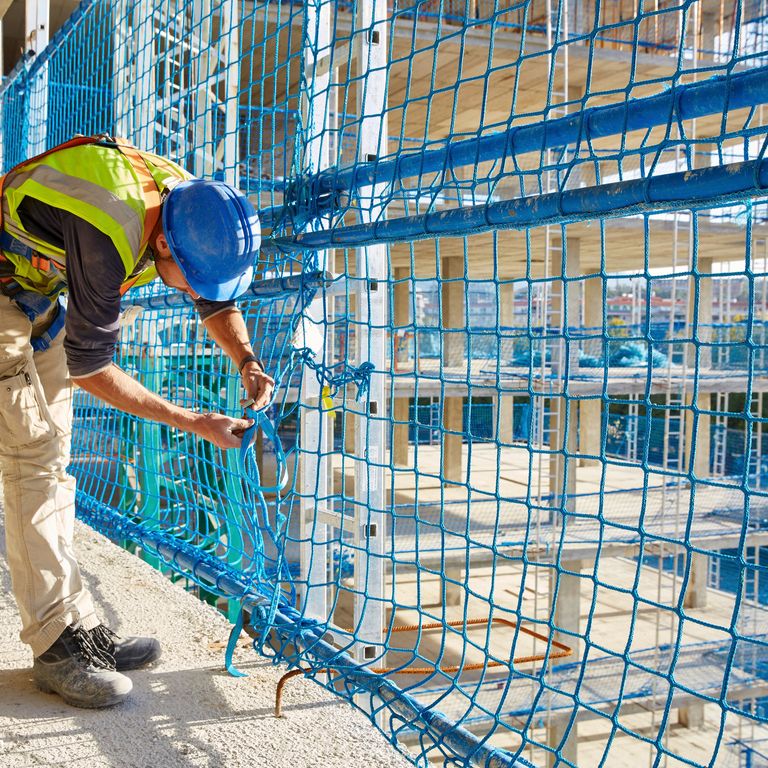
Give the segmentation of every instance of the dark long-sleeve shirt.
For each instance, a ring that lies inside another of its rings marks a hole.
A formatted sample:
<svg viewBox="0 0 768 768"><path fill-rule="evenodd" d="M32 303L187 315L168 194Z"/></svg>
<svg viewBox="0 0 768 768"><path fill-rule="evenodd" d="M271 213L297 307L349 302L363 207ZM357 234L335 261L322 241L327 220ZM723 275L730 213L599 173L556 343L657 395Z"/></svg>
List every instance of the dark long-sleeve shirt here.
<svg viewBox="0 0 768 768"><path fill-rule="evenodd" d="M90 223L69 212L26 197L19 208L21 221L28 232L65 251L66 257L66 278L69 296L65 326L64 345L70 374L74 377L86 377L108 367L112 362L119 334L120 288L126 277L123 262L112 241ZM222 310L234 305L234 301L218 302L197 299L194 304L203 320Z"/></svg>

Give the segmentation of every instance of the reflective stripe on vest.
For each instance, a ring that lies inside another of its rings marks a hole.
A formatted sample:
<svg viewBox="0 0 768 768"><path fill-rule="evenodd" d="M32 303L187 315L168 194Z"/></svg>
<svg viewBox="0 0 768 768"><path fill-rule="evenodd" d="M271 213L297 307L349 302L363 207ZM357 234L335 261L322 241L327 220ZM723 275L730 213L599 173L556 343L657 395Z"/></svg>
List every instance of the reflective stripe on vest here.
<svg viewBox="0 0 768 768"><path fill-rule="evenodd" d="M139 253L143 233L143 215L127 203L109 194L104 187L81 178L69 175L45 165L41 165L19 172L5 184L5 195L10 198L16 190L21 191L27 186L32 197L50 205L75 213L109 236L112 222L117 225L116 229L120 231L121 244L115 243L122 257L124 253ZM41 252L56 257L64 257L64 252L27 233L18 217L10 213L4 217L5 230L24 243ZM95 209L98 213L87 211L87 206ZM121 183L129 183L124 177ZM40 187L46 191L40 195ZM13 208L18 208L20 201Z"/></svg>

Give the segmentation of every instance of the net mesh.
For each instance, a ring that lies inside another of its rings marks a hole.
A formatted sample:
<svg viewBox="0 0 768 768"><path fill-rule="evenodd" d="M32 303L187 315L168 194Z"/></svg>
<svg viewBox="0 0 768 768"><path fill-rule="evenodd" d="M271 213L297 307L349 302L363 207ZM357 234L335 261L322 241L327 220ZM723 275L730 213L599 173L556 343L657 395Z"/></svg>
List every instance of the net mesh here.
<svg viewBox="0 0 768 768"><path fill-rule="evenodd" d="M692 0L465 0L237 3L230 0L85 0L44 51L24 58L0 88L4 169L77 133L110 132L177 160L198 176L226 180L245 189L260 211L272 268L240 302L256 350L279 385L250 451L226 453L189 435L121 413L78 392L73 458L80 516L249 626L258 652L297 668L365 712L389 740L419 765L755 765L763 757L768 729L766 650L766 341L768 264L766 125L768 4L763 0L714 3ZM184 298L155 285L127 294L117 362L146 386L185 407L239 414L240 381Z"/></svg>

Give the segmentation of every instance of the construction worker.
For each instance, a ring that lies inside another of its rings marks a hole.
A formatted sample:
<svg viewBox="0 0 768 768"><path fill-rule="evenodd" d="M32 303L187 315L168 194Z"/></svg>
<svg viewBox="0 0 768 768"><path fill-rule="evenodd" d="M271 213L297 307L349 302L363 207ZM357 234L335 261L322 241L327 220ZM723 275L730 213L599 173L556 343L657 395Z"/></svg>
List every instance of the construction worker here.
<svg viewBox="0 0 768 768"><path fill-rule="evenodd" d="M147 665L160 656L160 644L152 637L119 637L101 623L92 599L81 578L72 543L75 511L75 481L67 472L70 456L73 384L124 412L196 434L222 448L236 448L249 421L215 413L198 413L172 403L145 388L112 362L118 337L121 296L129 288L157 278L191 297L209 333L239 369L246 397L254 399L256 409L268 405L274 384L254 355L244 321L233 300L251 284L260 243L259 219L244 194L223 183L194 179L178 165L107 137L79 138L19 165L3 178L0 281L0 469L3 484L7 553L13 591L22 619L21 641L30 645L34 656L33 677L42 690L58 693L70 705L97 708L115 704L126 698L133 684L123 672Z"/></svg>

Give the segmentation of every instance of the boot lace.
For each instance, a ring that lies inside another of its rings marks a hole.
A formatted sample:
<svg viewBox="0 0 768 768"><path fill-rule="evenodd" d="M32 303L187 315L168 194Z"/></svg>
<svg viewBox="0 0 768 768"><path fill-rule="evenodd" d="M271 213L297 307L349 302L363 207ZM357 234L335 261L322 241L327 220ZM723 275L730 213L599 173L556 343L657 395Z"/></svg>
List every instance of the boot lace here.
<svg viewBox="0 0 768 768"><path fill-rule="evenodd" d="M115 670L114 647L113 642L108 629L101 625L94 630L87 631L79 624L69 627L70 643L78 657L84 662L95 667L110 670ZM103 628L109 635L95 631ZM108 646L104 639L105 635L109 640Z"/></svg>
<svg viewBox="0 0 768 768"><path fill-rule="evenodd" d="M91 638L98 647L113 657L115 653L115 640L120 637L102 623L90 631Z"/></svg>

